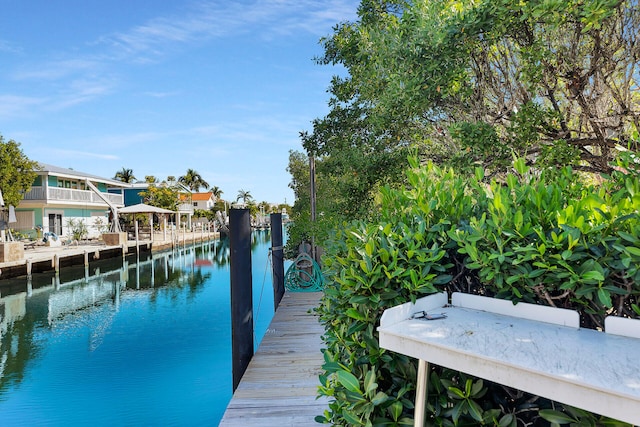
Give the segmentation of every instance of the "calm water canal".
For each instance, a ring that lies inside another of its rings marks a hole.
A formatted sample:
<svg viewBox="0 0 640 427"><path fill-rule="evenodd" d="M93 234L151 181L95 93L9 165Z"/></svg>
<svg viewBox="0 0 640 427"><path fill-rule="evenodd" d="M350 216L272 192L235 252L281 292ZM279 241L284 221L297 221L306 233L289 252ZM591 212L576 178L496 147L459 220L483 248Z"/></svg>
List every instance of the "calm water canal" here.
<svg viewBox="0 0 640 427"><path fill-rule="evenodd" d="M227 239L140 257L100 261L86 270L82 267L62 269L59 279L51 275L35 275L29 284L26 278L0 281L0 426L217 426L232 395L230 317L229 252ZM273 315L273 296L269 255L270 240L269 231L254 231L252 245L254 320L256 346L266 331Z"/></svg>

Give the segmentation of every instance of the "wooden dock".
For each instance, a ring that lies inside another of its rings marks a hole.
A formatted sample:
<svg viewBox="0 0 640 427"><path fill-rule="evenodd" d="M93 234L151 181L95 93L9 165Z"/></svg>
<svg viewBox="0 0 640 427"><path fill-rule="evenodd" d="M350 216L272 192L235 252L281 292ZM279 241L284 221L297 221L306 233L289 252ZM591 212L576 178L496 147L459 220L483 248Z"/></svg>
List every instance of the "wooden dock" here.
<svg viewBox="0 0 640 427"><path fill-rule="evenodd" d="M317 399L317 389L320 384L318 379L323 361L321 335L325 332L316 315L308 311L317 306L321 297L322 293L286 292L261 343L231 400L219 426L226 427L243 427L250 426L273 427L298 426L319 426L313 419L328 409L328 399Z"/></svg>
<svg viewBox="0 0 640 427"><path fill-rule="evenodd" d="M60 246L47 246L43 244L33 244L25 245L22 258L14 261L0 261L0 280L20 276L51 271L58 272L60 268L76 265L86 265L90 262L100 259L119 257L140 252L159 251L209 241L219 237L219 233L199 233L182 233L178 236L174 236L174 240L163 240L161 234L153 240L130 240L120 246L108 246L102 241L90 241Z"/></svg>

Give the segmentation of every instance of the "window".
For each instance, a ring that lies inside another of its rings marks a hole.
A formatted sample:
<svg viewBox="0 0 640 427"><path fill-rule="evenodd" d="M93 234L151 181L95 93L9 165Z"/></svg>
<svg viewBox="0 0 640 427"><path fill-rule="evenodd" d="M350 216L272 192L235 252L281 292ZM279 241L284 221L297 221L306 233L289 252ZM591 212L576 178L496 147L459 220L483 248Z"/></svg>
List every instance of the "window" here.
<svg viewBox="0 0 640 427"><path fill-rule="evenodd" d="M13 228L19 231L28 230L33 229L35 225L34 220L34 211L16 211L17 224L12 224Z"/></svg>

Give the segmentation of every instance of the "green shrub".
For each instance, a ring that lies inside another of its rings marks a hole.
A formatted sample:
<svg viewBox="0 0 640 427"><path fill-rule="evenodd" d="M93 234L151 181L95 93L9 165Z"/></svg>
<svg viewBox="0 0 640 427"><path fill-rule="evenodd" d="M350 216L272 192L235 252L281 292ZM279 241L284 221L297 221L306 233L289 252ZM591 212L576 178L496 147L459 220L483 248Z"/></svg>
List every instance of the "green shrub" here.
<svg viewBox="0 0 640 427"><path fill-rule="evenodd" d="M354 222L339 229L326 245L325 270L328 285L318 312L326 329L324 363L319 394L331 397L328 410L316 419L320 422L353 426L412 425L413 403L415 396L416 360L379 348L376 329L384 309L442 290L467 292L580 310L585 325L598 328L605 315L640 315L638 307L640 252L640 182L628 163L600 185L586 185L569 167L552 173L532 174L520 159L515 161L513 173L485 184L482 171L463 177L430 164L422 166L411 158L412 169L407 172L408 186L404 191L382 190L382 211L376 223ZM489 425L500 426L565 424L588 425L623 425L604 418L450 370L434 367L430 373L428 406L432 425Z"/></svg>
<svg viewBox="0 0 640 427"><path fill-rule="evenodd" d="M72 218L67 221L67 225L70 234L73 240L78 241L86 238L88 234L88 228L85 222L81 218L75 219Z"/></svg>

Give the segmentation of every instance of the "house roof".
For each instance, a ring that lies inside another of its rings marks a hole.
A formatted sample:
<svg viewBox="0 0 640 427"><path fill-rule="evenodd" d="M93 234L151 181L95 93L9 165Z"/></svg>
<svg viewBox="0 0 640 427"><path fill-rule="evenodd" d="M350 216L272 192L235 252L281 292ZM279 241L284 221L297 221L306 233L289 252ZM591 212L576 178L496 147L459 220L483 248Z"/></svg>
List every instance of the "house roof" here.
<svg viewBox="0 0 640 427"><path fill-rule="evenodd" d="M134 205L118 209L119 213L127 214L144 213L176 213L173 211L153 206L142 203Z"/></svg>
<svg viewBox="0 0 640 427"><path fill-rule="evenodd" d="M38 172L48 175L54 175L60 177L72 179L88 179L94 182L106 183L112 186L129 187L130 184L115 180L98 176L75 170L56 166L44 163L38 162L39 168Z"/></svg>
<svg viewBox="0 0 640 427"><path fill-rule="evenodd" d="M211 199L213 195L213 193L211 192L207 192L205 193L193 193L192 196L192 201L206 201Z"/></svg>

